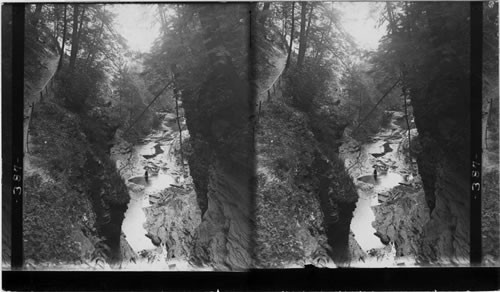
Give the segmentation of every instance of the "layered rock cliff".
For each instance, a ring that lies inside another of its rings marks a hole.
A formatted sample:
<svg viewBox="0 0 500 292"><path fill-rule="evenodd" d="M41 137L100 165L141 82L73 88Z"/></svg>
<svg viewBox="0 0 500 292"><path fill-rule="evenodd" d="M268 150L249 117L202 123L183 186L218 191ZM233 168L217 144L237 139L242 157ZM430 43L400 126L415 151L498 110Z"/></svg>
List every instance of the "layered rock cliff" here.
<svg viewBox="0 0 500 292"><path fill-rule="evenodd" d="M455 264L468 262L469 250L470 207L469 172L470 167L469 148L470 142L469 79L460 80L466 76L458 72L454 72L429 81L428 86L423 90L416 92L412 102L416 124L419 134L419 141L422 149L417 155L419 173L422 178L426 201L430 211L430 218L423 229L420 259L421 263ZM452 83L453 87L443 86Z"/></svg>
<svg viewBox="0 0 500 292"><path fill-rule="evenodd" d="M25 245L24 252L26 264L38 268L46 266L65 264L93 264L97 261L112 263L120 260L120 243L121 225L129 198L125 186L108 155L108 145L118 125L97 114L79 115L71 112L51 100L38 105L33 114L29 138L29 151L26 155L25 168L26 197L24 208L24 233Z"/></svg>
<svg viewBox="0 0 500 292"><path fill-rule="evenodd" d="M257 167L258 183L256 193L255 257L257 267L302 267L309 264L320 266L333 266L346 263L349 258L349 239L350 223L357 198L357 194L353 182L343 168L343 164L337 157L333 146L331 151L317 140L321 140L314 133L308 116L279 99L265 104L260 116L256 137ZM340 125L330 125L334 128L341 131Z"/></svg>
<svg viewBox="0 0 500 292"><path fill-rule="evenodd" d="M250 267L250 225L252 216L251 192L253 164L251 125L248 120L250 116L249 95L249 84L238 73L230 58L223 57L212 69L199 90L187 89L183 91L183 104L185 111L187 127L191 135L190 143L193 151L188 160L202 214L202 221L196 232L193 262L200 264L211 264L217 269L241 270Z"/></svg>

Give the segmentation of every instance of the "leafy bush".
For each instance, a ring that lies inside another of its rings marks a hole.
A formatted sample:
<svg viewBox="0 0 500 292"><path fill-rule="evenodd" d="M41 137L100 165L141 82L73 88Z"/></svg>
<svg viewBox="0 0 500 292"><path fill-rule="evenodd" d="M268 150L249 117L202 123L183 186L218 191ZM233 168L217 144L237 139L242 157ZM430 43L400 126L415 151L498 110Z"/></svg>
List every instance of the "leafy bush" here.
<svg viewBox="0 0 500 292"><path fill-rule="evenodd" d="M322 107L318 103L320 100L325 99L325 95L328 91L328 85L327 81L331 78L331 71L327 66L314 64L307 62L300 68L292 67L287 76L287 86L286 95L291 97L293 106L302 111L308 113L317 108Z"/></svg>
<svg viewBox="0 0 500 292"><path fill-rule="evenodd" d="M36 262L74 262L80 258L80 250L79 246L71 237L73 230L72 225L77 223L87 210L84 197L74 190L66 189L64 184L48 182L43 182L40 176L36 175L32 176L28 176L25 181L25 191L28 197L25 201L24 210L23 223L24 255L26 259L30 259Z"/></svg>
<svg viewBox="0 0 500 292"><path fill-rule="evenodd" d="M64 69L57 75L59 80L56 93L56 97L64 102L66 107L76 112L84 112L90 109L89 103L95 101L97 98L99 93L100 83L104 81L104 73L98 70L86 69L86 72L78 71L72 72L68 69Z"/></svg>

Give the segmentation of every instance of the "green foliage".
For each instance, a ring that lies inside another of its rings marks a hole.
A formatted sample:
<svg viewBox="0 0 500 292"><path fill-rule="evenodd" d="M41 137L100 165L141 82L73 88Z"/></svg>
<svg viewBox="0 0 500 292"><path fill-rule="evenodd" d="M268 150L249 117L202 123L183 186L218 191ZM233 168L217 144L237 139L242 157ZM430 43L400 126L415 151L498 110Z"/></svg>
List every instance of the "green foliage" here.
<svg viewBox="0 0 500 292"><path fill-rule="evenodd" d="M83 153L79 150L85 139L78 129L78 122L73 118L65 114L64 110L59 106L53 103L42 103L34 113L32 125L30 132L34 139L31 143L36 146L33 150L34 154L43 157L48 169L52 169L56 177L63 175L63 172L72 169L77 169L83 166Z"/></svg>
<svg viewBox="0 0 500 292"><path fill-rule="evenodd" d="M470 7L468 3L406 2L386 7L392 12L393 18L388 27L389 32L382 40L378 53L374 59L378 67L394 77L403 74L403 84L409 92L419 133L432 136L444 150L446 154L456 158L452 160L462 161L468 154L467 146L459 149L455 145L468 145L470 120L469 107L470 92L469 88L470 80Z"/></svg>
<svg viewBox="0 0 500 292"><path fill-rule="evenodd" d="M105 80L104 73L103 71L90 69L85 71L68 72L69 69L64 68L58 76L58 84L56 92L56 98L62 100L65 106L73 111L81 113L89 110L99 95L100 88Z"/></svg>
<svg viewBox="0 0 500 292"><path fill-rule="evenodd" d="M142 78L137 74L128 70L127 68L122 68L119 73L117 78L112 82L116 90L117 97L118 101L113 109L119 113L119 119L122 125L126 126L122 128L127 128L134 123L132 128L126 133L125 138L130 141L144 137L153 129L158 127L161 123L155 112L153 112L151 106L141 117L140 115L147 108L146 101L149 101L148 104L152 101L148 99L150 93L144 88L140 88L137 84L144 85Z"/></svg>
<svg viewBox="0 0 500 292"><path fill-rule="evenodd" d="M44 182L40 176L36 175L26 177L25 184L25 191L28 197L23 208L23 225L24 257L37 263L44 262L58 262L73 263L80 259L80 246L72 239L73 224L78 224L88 207L85 202L86 199L79 193L74 190L68 189L62 184L51 182Z"/></svg>
<svg viewBox="0 0 500 292"><path fill-rule="evenodd" d="M46 65L42 63L49 55L57 52L58 45L52 36L52 32L45 22L39 20L44 15L35 15L35 13L29 13L29 9L27 9L25 20L24 53L24 71L25 77L29 78L29 80L35 80L40 77L40 72Z"/></svg>
<svg viewBox="0 0 500 292"><path fill-rule="evenodd" d="M216 150L222 159L239 163L246 162L248 158L248 149L251 142L248 118L250 114L249 94L250 90L248 81L249 73L248 31L249 17L247 4L231 4L229 5L188 5L166 6L174 12L166 16L162 25L162 33L145 62L145 70L150 90L156 91L172 80L173 91L179 92L190 132L197 144L201 138L211 145L211 150ZM161 14L165 6L160 3L159 8Z"/></svg>
<svg viewBox="0 0 500 292"><path fill-rule="evenodd" d="M36 78L44 60L49 52L56 53L63 56L62 70L58 72L58 89L56 95L69 108L76 112L84 112L94 105L97 99L102 97L101 91L106 78L106 74L113 71L119 58L119 50L125 47L124 39L115 32L112 26L115 15L105 10L104 4L82 4L78 18L78 31L73 31L72 23L74 19L72 4L27 4L26 8L25 53L25 75L32 80ZM65 68L68 49L77 49L74 68ZM78 40L78 46L72 43L74 35ZM64 37L65 52L61 52L63 37ZM63 33L64 24L66 24L66 33Z"/></svg>
<svg viewBox="0 0 500 292"><path fill-rule="evenodd" d="M257 150L259 158L258 169L264 167L268 170L258 176L255 203L255 239L256 245L255 250L256 262L259 267L279 267L284 263L295 263L305 259L305 251L302 240L298 235L297 223L315 230L321 230L321 220L316 220L322 216L314 190L318 186L310 167L316 147L312 133L307 129L307 117L295 109L279 102L273 102L267 106L262 114L258 131L255 136L258 146Z"/></svg>
<svg viewBox="0 0 500 292"><path fill-rule="evenodd" d="M383 123L383 119L384 111L389 109L396 110L401 110L400 106L401 100L399 94L398 88L393 89L388 96L384 98L383 102L374 109L377 102L383 96L390 86L379 88L380 84L377 84L377 72L367 70L373 65L368 62L367 64L353 65L345 75L342 80L342 84L346 91L343 106L346 113L345 120L356 126L363 122L359 129L354 133L356 139L363 140L378 132Z"/></svg>
<svg viewBox="0 0 500 292"><path fill-rule="evenodd" d="M328 98L324 96L328 91L328 81L331 77L331 70L327 66L323 66L308 62L307 62L300 68L294 67L289 70L287 84L288 84L287 88L286 95L291 96L293 106L306 113L311 113L321 107L319 102Z"/></svg>
<svg viewBox="0 0 500 292"><path fill-rule="evenodd" d="M328 177L327 195L331 198L330 210L338 215L338 209L337 202L347 202L351 203L357 199L357 194L351 179L345 170L343 162L338 158L333 145L326 143L318 143L317 135L310 130L315 123L310 116L279 100L267 104L260 117L259 126L256 136L258 161L257 168L258 177L255 204L255 235L255 250L256 262L259 267L279 267L287 263L298 263L312 255L306 255L308 249L314 248L314 243L304 241L313 238L318 241L319 246L323 245L322 240L326 241L324 218L320 205L319 192L321 177ZM324 168L315 167L314 162L322 159ZM320 157L323 151L330 161ZM323 144L328 146L325 151L320 150Z"/></svg>
<svg viewBox="0 0 500 292"><path fill-rule="evenodd" d="M109 142L114 132L113 126L102 120L103 116L78 116L51 102L40 103L34 114L30 131L30 153L37 166L42 169L40 179L37 175L27 176L26 203L24 238L28 240L26 258L34 261L73 262L80 258L81 248L75 245L77 241L75 234L82 225L82 213L88 217L95 216L97 222L91 222L89 227L100 228L105 222L102 210L111 206L125 207L129 199L126 187L108 153Z"/></svg>

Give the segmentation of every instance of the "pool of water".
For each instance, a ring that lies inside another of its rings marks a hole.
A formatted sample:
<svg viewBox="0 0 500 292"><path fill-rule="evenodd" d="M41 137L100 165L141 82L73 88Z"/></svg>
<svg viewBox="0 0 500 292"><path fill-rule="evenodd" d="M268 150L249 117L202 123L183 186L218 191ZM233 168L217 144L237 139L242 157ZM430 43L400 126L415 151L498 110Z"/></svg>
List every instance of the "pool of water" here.
<svg viewBox="0 0 500 292"><path fill-rule="evenodd" d="M145 236L146 232L147 233L142 224L146 221L146 216L142 208L149 207L149 200L148 195L141 192L140 193L129 191L130 199L127 210L124 215L124 219L122 223L122 230L126 237L127 242L129 243L133 250L138 251L146 249L152 249L156 248L152 243L150 239Z"/></svg>
<svg viewBox="0 0 500 292"><path fill-rule="evenodd" d="M380 132L373 136L371 142L359 145L357 141L353 143L347 142L342 150L342 157L346 160L346 164L352 177L354 178L358 194L358 198L351 222L351 229L357 242L364 251L368 251L374 249L384 248L385 246L378 237L373 234L377 231L372 225L375 220L375 214L372 207L379 205L378 194L388 191L406 181L400 171L405 169L404 162L400 154L399 148L403 138L400 133L400 128L391 121L390 127L381 130ZM372 173L375 166L378 170L378 176L375 178Z"/></svg>
<svg viewBox="0 0 500 292"><path fill-rule="evenodd" d="M351 221L351 229L354 235L356 240L362 249L365 251L376 248L383 248L384 246L378 237L374 235L376 231L371 224L375 219L374 211L370 208L378 203L377 195L372 193L366 192L358 190L359 198L356 204L356 207L353 213L353 217Z"/></svg>
<svg viewBox="0 0 500 292"><path fill-rule="evenodd" d="M146 249L152 249L156 248L151 242L151 240L144 235L147 233L143 225L146 221L146 216L143 209L149 206L149 194L157 192L170 187L170 185L175 183L174 177L165 171L161 171L156 175L150 176L146 182L145 176L136 176L129 179L128 182L138 185L144 186L144 189L140 191L129 190L130 200L122 225L122 230L126 236L127 240L132 248L137 252Z"/></svg>
<svg viewBox="0 0 500 292"><path fill-rule="evenodd" d="M389 173L383 174L379 174L376 178L372 175L366 175L359 177L358 178L359 181L363 181L363 182L372 184L378 188L392 188L396 186L401 182L405 181L403 176L397 173L387 172Z"/></svg>
<svg viewBox="0 0 500 292"><path fill-rule="evenodd" d="M149 176L147 182L144 176L138 176L130 178L128 181L133 183L139 185L145 186L148 190L148 191L155 190L161 190L171 186L169 185L175 183L174 180L171 175L170 175L163 171L159 171L158 175L153 175Z"/></svg>
<svg viewBox="0 0 500 292"><path fill-rule="evenodd" d="M354 211L351 223L351 229L354 234L357 241L363 250L366 251L376 248L383 248L385 245L379 240L381 239L373 234L376 232L371 223L375 220L375 215L371 207L378 205L378 193L392 188L405 181L403 176L397 173L387 172L389 173L379 174L376 179L372 174L358 177L358 181L371 184L374 187L358 187L358 194L359 198Z"/></svg>

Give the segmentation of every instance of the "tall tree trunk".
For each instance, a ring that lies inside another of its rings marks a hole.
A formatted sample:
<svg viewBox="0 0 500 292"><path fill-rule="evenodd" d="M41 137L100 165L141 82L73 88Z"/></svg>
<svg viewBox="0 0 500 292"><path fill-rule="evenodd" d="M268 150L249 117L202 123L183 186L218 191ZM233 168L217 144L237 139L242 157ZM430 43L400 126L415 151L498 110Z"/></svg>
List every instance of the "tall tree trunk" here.
<svg viewBox="0 0 500 292"><path fill-rule="evenodd" d="M395 22L393 14L393 11L390 3L388 2L386 2L386 8L388 16L389 26L390 30L390 34L395 33L396 31Z"/></svg>
<svg viewBox="0 0 500 292"><path fill-rule="evenodd" d="M176 117L177 123L179 130L179 142L180 146L181 164L181 168L183 175L184 173L184 157L183 153L182 134L182 130L180 122L179 111L179 105L178 101L179 97L179 94L177 88L176 90L175 88L174 93L176 108Z"/></svg>
<svg viewBox="0 0 500 292"><path fill-rule="evenodd" d="M271 2L264 2L264 5L262 10L260 14L262 16L259 18L259 22L263 25L264 25L267 19L267 12L269 11Z"/></svg>
<svg viewBox="0 0 500 292"><path fill-rule="evenodd" d="M413 165L412 157L411 144L411 131L409 120L408 110L407 97L407 91L405 86L402 87L402 88L404 99L404 101L405 117L408 130L408 152L410 165L410 169L413 169L412 165Z"/></svg>
<svg viewBox="0 0 500 292"><path fill-rule="evenodd" d="M98 33L95 34L90 47L89 48L89 52L85 61L85 65L84 66L88 68L91 64L92 64L94 55L96 50L95 45L97 41L97 39L100 39L104 30L104 21L101 21L101 25Z"/></svg>
<svg viewBox="0 0 500 292"><path fill-rule="evenodd" d="M305 36L306 44L307 42L310 30L311 21L314 7L314 3L309 4L311 5L311 6L308 19L307 27Z"/></svg>
<svg viewBox="0 0 500 292"><path fill-rule="evenodd" d="M35 27L37 26L41 16L41 13L43 4L36 4L35 12L33 13L31 21L31 24Z"/></svg>
<svg viewBox="0 0 500 292"><path fill-rule="evenodd" d="M164 7L160 5L162 4L158 4L158 12L160 17L161 31L162 35L164 35L167 31L167 23L165 13L163 8Z"/></svg>
<svg viewBox="0 0 500 292"><path fill-rule="evenodd" d="M271 2L265 2L263 6L262 12L269 10Z"/></svg>
<svg viewBox="0 0 500 292"><path fill-rule="evenodd" d="M292 46L293 48L294 30L295 27L294 22L295 18L294 17L294 12L295 2L292 2L292 9L291 16L292 20L291 27L290 40L290 44L288 48L288 54L285 68L288 68L290 63L291 58Z"/></svg>
<svg viewBox="0 0 500 292"><path fill-rule="evenodd" d="M77 43L76 54L78 57L79 43L81 39L81 35L83 30L82 29L85 17L84 18L85 14L86 7L84 5L81 13L79 26L78 30ZM75 67L78 60L78 58L75 58Z"/></svg>
<svg viewBox="0 0 500 292"><path fill-rule="evenodd" d="M282 24L283 28L282 32L283 38L284 39L286 40L287 28L288 10L287 12L288 7L284 6L287 4L285 3L284 2L282 7L283 11L283 17Z"/></svg>
<svg viewBox="0 0 500 292"><path fill-rule="evenodd" d="M54 4L54 12L55 16L54 23L55 21L54 30L54 36L53 36L56 41L58 40L59 23L60 21L60 11L59 6L58 4ZM59 45L57 42L58 48L59 49L60 49Z"/></svg>
<svg viewBox="0 0 500 292"><path fill-rule="evenodd" d="M63 61L63 58L65 54L64 49L65 49L65 45L67 28L67 4L65 4L64 7L64 21L63 32L61 49L59 61L57 69L58 72L61 69Z"/></svg>
<svg viewBox="0 0 500 292"><path fill-rule="evenodd" d="M304 60L306 47L306 37L305 33L306 25L307 3L307 2L301 2L301 26L299 40L299 50L298 55L297 66L300 68L302 65Z"/></svg>
<svg viewBox="0 0 500 292"><path fill-rule="evenodd" d="M316 55L314 58L314 62L318 65L323 57L323 56L325 49L318 46L318 50ZM325 31L323 31L321 36L320 43L322 45L325 38ZM330 19L328 27L329 28L332 26L333 22L333 18L330 18ZM328 37L330 34L330 30L328 30L327 33Z"/></svg>
<svg viewBox="0 0 500 292"><path fill-rule="evenodd" d="M78 49L78 20L79 8L79 4L74 4L73 7L73 11L72 40L71 50L70 61L70 67L71 71L73 71L75 67L76 60Z"/></svg>
<svg viewBox="0 0 500 292"><path fill-rule="evenodd" d="M178 88L177 79L180 74L178 69L177 64L172 64L171 67L172 76L173 90L176 108L176 119L179 130L179 142L180 146L181 164L181 168L183 175L184 173L184 157L183 153L182 134L182 130L180 122L179 109L179 104L178 102L180 93ZM181 38L181 45L183 45L183 42Z"/></svg>
<svg viewBox="0 0 500 292"><path fill-rule="evenodd" d="M82 39L81 38L82 28L84 21L85 10L86 10L85 6L84 5L81 13L79 26L78 31L78 40Z"/></svg>

